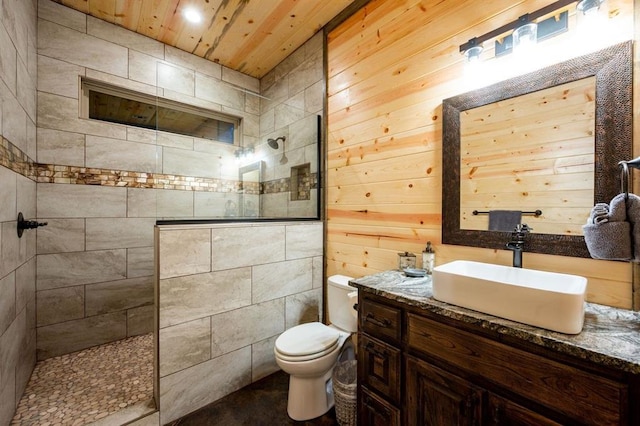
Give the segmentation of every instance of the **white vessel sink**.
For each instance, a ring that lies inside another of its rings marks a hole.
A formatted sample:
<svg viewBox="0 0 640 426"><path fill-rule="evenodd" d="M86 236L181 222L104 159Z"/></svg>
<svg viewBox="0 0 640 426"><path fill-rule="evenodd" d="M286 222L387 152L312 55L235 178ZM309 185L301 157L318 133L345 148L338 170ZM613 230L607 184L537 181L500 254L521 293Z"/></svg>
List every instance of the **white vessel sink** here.
<svg viewBox="0 0 640 426"><path fill-rule="evenodd" d="M581 332L584 319L584 299L588 279L579 276L460 260L434 267L433 276L433 297L438 300L496 316L531 325L568 334L576 334Z"/></svg>

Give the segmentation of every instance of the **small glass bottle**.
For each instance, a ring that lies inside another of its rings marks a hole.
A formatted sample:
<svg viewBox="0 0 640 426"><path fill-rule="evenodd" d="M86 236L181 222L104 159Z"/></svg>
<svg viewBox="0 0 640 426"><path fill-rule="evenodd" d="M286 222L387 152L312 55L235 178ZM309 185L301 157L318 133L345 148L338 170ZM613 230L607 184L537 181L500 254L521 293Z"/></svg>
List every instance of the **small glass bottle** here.
<svg viewBox="0 0 640 426"><path fill-rule="evenodd" d="M435 253L430 241L427 244L425 249L422 253L423 270L424 268L427 274L431 275L433 271L435 260Z"/></svg>

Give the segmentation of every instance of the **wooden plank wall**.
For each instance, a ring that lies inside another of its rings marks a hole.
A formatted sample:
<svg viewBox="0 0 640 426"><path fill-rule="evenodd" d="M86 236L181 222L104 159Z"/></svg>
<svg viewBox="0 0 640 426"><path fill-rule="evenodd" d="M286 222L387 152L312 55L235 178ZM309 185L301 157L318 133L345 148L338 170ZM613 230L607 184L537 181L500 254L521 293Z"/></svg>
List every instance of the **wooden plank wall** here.
<svg viewBox="0 0 640 426"><path fill-rule="evenodd" d="M427 240L435 243L436 265L458 259L474 260L509 265L512 252L441 244L442 136L442 100L469 90L463 87L464 63L457 47L468 40L551 3L539 0L489 0L480 2L473 0L374 0L328 34L328 120L326 193L327 243L327 274L340 273L353 276L360 276L397 267L397 253L402 251L421 252ZM589 279L587 300L619 307L631 308L632 269L629 263L524 253L524 266L530 268L583 275ZM633 0L610 0L617 20L633 21Z"/></svg>

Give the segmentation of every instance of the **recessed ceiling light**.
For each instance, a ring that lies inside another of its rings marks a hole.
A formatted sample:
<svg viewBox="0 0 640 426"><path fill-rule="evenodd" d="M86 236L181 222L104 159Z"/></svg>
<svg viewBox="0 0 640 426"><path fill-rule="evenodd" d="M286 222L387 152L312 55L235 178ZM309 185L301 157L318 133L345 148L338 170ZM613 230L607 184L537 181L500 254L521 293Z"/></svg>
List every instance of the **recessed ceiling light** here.
<svg viewBox="0 0 640 426"><path fill-rule="evenodd" d="M191 8L186 8L183 13L184 17L190 22L196 24L201 22L202 18L202 17L199 11L194 8L190 7Z"/></svg>

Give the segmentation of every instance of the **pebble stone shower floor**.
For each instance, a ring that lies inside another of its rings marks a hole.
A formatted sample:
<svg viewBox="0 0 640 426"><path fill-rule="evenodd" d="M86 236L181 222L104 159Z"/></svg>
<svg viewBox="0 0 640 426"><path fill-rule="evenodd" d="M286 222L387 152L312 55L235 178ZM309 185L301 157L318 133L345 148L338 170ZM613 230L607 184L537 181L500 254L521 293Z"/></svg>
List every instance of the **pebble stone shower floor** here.
<svg viewBox="0 0 640 426"><path fill-rule="evenodd" d="M11 425L32 425L45 426L72 425L77 426L107 419L115 413L134 407L147 411L153 411L153 334L146 334L98 346L77 352L48 359L37 363L22 398L19 403Z"/></svg>

